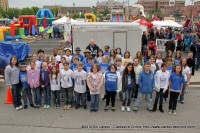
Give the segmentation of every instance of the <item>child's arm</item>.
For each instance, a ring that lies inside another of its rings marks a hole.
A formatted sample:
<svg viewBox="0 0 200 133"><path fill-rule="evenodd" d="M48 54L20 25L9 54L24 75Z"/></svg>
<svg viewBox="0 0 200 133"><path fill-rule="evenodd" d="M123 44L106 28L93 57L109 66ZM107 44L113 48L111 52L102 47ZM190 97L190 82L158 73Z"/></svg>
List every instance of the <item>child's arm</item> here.
<svg viewBox="0 0 200 133"><path fill-rule="evenodd" d="M120 73L117 72L118 79L118 83L117 92L120 92L122 89L122 82L121 78Z"/></svg>
<svg viewBox="0 0 200 133"><path fill-rule="evenodd" d="M169 86L168 93L170 93L170 91L171 81L169 79Z"/></svg>
<svg viewBox="0 0 200 133"><path fill-rule="evenodd" d="M182 95L183 83L181 84L180 95Z"/></svg>
<svg viewBox="0 0 200 133"><path fill-rule="evenodd" d="M94 88L92 86L91 80L92 80L90 75L89 74L86 80L88 87L90 90L94 90Z"/></svg>

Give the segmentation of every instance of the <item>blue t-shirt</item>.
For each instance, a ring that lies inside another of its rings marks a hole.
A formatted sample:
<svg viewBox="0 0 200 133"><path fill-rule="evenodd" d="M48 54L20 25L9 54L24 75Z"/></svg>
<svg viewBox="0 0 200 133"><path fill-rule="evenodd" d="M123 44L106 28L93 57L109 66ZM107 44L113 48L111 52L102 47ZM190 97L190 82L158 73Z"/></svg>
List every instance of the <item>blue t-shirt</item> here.
<svg viewBox="0 0 200 133"><path fill-rule="evenodd" d="M77 70L77 64L71 64L70 67L71 70L73 71Z"/></svg>
<svg viewBox="0 0 200 133"><path fill-rule="evenodd" d="M79 61L83 62L84 56L80 54L79 56L78 54ZM74 56L77 56L75 53L72 58L72 60Z"/></svg>
<svg viewBox="0 0 200 133"><path fill-rule="evenodd" d="M132 88L131 75L132 74L128 74L128 84L127 88L130 89Z"/></svg>
<svg viewBox="0 0 200 133"><path fill-rule="evenodd" d="M104 52L105 57L106 56L110 56L110 52Z"/></svg>
<svg viewBox="0 0 200 133"><path fill-rule="evenodd" d="M85 64L83 67L83 70L88 73L91 69L92 65L93 64L87 64L89 63Z"/></svg>
<svg viewBox="0 0 200 133"><path fill-rule="evenodd" d="M115 72L111 72L109 71L105 73L105 90L110 91L116 91L117 90L118 78L117 73Z"/></svg>
<svg viewBox="0 0 200 133"><path fill-rule="evenodd" d="M180 59L179 58L175 58L174 61L174 66L178 65L180 63Z"/></svg>
<svg viewBox="0 0 200 133"><path fill-rule="evenodd" d="M172 73L173 70L173 66L167 66L166 70L170 73Z"/></svg>
<svg viewBox="0 0 200 133"><path fill-rule="evenodd" d="M170 79L169 80L171 81L170 90L174 91L178 91L179 92L181 88L182 83L186 82L185 81L184 77L181 73L181 77L180 74L173 73L170 75Z"/></svg>
<svg viewBox="0 0 200 133"><path fill-rule="evenodd" d="M102 73L103 75L107 70L108 72L109 64L108 63L102 64L104 63L101 63L97 66L99 66L100 70Z"/></svg>
<svg viewBox="0 0 200 133"><path fill-rule="evenodd" d="M27 71L20 71L19 74L19 79L22 83L22 87L28 87L29 85L28 84L27 75Z"/></svg>

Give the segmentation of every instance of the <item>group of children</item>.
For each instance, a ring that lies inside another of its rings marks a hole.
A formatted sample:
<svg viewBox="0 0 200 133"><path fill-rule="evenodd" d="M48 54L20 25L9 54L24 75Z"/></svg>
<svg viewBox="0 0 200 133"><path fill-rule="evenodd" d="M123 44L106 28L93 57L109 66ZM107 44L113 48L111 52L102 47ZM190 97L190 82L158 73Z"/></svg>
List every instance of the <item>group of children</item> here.
<svg viewBox="0 0 200 133"><path fill-rule="evenodd" d="M155 56L153 56L150 50L144 58L139 50L134 58L132 58L128 50L123 55L120 48L109 51L109 46L105 46L105 51L100 49L95 57L91 56L88 48L84 52L84 56L80 54L80 48L76 47L74 55L69 47L65 49L65 55L61 57L58 53L57 49L53 49L53 55L49 57L45 55L43 50L39 50L37 54L33 54L29 65L22 63L19 67L18 59L14 56L10 58L10 63L5 70L5 82L12 90L13 103L16 110L27 109L28 101L31 107L40 108L42 105L42 97L44 94L44 109L49 109L51 105L51 95L53 98L54 108L60 108L61 103L61 99L64 99L64 109L69 111L74 105L75 109L82 107L87 110L86 100L90 101L90 111L95 112L99 110L99 106L100 100L106 100L106 104L104 110L106 111L110 109L110 101L112 111L116 110L115 102L117 93L119 93L120 100L122 101L121 111L131 111L131 99L134 98L133 111L138 111L144 94L146 99L147 110L155 112L157 109L158 99L159 101L159 109L163 114L163 102L166 102L169 93L170 94L169 105L169 114L176 114L176 107L178 98L180 95L180 102L184 104L184 94L188 85L189 85L191 72L193 75L193 63L192 52L189 52L187 58L181 58L181 51L177 51L174 58L172 57L173 53L169 51L164 59L161 53L159 53ZM155 89L156 95L153 106L151 106L152 94ZM21 90L24 102L24 107L22 107L21 98ZM32 95L33 93L34 100L32 100Z"/></svg>

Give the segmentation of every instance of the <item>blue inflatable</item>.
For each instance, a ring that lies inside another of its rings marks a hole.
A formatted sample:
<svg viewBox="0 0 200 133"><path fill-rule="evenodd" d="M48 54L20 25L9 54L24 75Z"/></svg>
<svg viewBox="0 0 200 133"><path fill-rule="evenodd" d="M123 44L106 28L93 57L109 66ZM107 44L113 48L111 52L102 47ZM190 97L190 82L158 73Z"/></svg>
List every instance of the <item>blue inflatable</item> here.
<svg viewBox="0 0 200 133"><path fill-rule="evenodd" d="M14 36L6 35L6 41L10 41L18 39L21 39L21 36L19 35Z"/></svg>
<svg viewBox="0 0 200 133"><path fill-rule="evenodd" d="M48 9L39 9L39 10L36 15L37 18L54 18L54 17L50 10Z"/></svg>
<svg viewBox="0 0 200 133"><path fill-rule="evenodd" d="M30 52L30 48L28 44L27 46L27 43L21 42L12 43L6 42L0 42L0 60L3 60L1 61L0 62L0 68L3 68L8 64L11 57L12 56L14 55L17 56L17 57L19 61L23 61L29 53Z"/></svg>

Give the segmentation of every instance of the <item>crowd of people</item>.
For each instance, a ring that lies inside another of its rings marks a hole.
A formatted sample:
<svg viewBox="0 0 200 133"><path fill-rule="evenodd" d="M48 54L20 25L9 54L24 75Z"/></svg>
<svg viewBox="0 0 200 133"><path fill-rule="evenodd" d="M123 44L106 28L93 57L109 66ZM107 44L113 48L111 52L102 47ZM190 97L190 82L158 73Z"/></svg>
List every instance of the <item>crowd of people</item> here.
<svg viewBox="0 0 200 133"><path fill-rule="evenodd" d="M159 111L163 113L164 112L163 103L169 101L169 114L176 114L177 101L184 104L185 93L190 82L190 76L194 74L195 67L194 52L190 51L189 50L187 58L181 56L181 52L177 51L173 56L173 50L168 49L166 56L158 52L154 52L149 48L144 53L144 35L142 40L142 50L137 52L133 58L128 50L122 53L121 48L111 49L109 45L105 45L101 50L92 38L90 43L83 52L84 55L81 54L81 49L77 47L74 54L71 48L65 48L65 56L58 55L58 49L53 49L53 53L51 56L47 56L41 48L37 53L32 54L32 58L29 64L22 63L19 65L18 59L14 56L10 59L10 63L5 70L5 82L12 90L13 104L16 110L27 109L29 101L30 107L41 108L42 104L44 109L49 109L52 105L51 101L53 98L53 105L55 109L60 108L63 99L64 104L64 110L68 110L72 108L78 109L82 107L87 110L87 101L91 103L89 108L91 112L98 112L100 101L106 101L104 110L107 111L110 109L115 112L116 108L121 108L121 111L126 111L130 112L132 107L133 111L139 110L143 96L145 96L147 110L153 112L157 111L157 105L159 100ZM117 107L115 103L117 94L122 102L121 107ZM156 94L153 106L151 105L154 90ZM23 93L23 107L21 100L21 90Z"/></svg>

